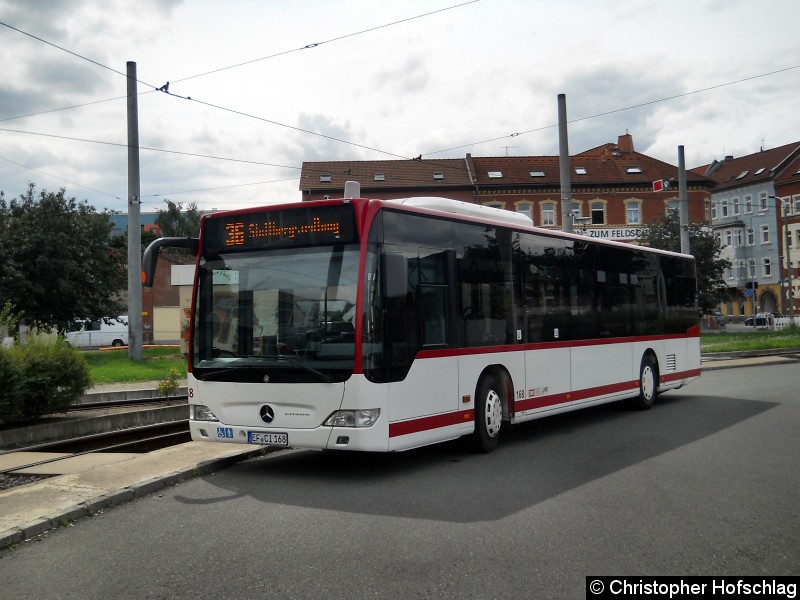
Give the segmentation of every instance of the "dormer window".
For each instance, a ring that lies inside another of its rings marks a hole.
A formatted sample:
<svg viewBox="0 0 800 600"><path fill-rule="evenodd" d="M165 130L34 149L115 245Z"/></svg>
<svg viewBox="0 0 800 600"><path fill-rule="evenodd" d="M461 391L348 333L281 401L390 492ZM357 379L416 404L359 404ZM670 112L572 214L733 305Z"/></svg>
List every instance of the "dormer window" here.
<svg viewBox="0 0 800 600"><path fill-rule="evenodd" d="M487 175L488 175L489 178L501 178L504 176L503 175L502 171L488 171Z"/></svg>
<svg viewBox="0 0 800 600"><path fill-rule="evenodd" d="M434 172L433 175L432 174L434 180L443 180L445 179L444 174L443 172Z"/></svg>
<svg viewBox="0 0 800 600"><path fill-rule="evenodd" d="M324 174L320 174L319 182L324 183L331 182L331 175L326 173Z"/></svg>

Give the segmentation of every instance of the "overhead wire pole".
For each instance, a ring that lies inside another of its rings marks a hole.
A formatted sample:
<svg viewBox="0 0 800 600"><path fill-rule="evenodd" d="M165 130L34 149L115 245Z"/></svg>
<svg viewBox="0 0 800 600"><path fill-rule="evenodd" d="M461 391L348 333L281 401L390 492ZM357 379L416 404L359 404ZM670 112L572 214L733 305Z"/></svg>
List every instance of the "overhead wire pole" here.
<svg viewBox="0 0 800 600"><path fill-rule="evenodd" d="M691 254L690 244L689 225L688 195L684 151L684 145L678 146L679 191L679 212L680 234L680 248L682 253L687 254Z"/></svg>
<svg viewBox="0 0 800 600"><path fill-rule="evenodd" d="M558 123L560 158L561 206L562 230L566 232L572 232L572 198L570 165L568 143L566 104L565 94L558 94Z"/></svg>
<svg viewBox="0 0 800 600"><path fill-rule="evenodd" d="M141 361L143 357L142 321L141 241L140 208L141 199L140 185L137 83L135 62L129 61L127 65L127 127L128 149L128 321L129 335L128 358L133 361Z"/></svg>

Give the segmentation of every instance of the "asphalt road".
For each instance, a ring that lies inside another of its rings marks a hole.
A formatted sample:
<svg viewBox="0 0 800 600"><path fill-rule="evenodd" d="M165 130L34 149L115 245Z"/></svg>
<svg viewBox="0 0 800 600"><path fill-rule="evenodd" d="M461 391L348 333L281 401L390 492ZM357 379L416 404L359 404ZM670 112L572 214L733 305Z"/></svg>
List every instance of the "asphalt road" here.
<svg viewBox="0 0 800 600"><path fill-rule="evenodd" d="M280 453L251 460L111 510L0 553L0 578L3 598L216 598L585 598L585 575L796 575L800 573L800 375L797 363L709 372L685 389L664 394L650 412L631 412L618 406L597 407L516 427L491 455L471 455L458 444L446 444L395 455L361 455L302 451Z"/></svg>

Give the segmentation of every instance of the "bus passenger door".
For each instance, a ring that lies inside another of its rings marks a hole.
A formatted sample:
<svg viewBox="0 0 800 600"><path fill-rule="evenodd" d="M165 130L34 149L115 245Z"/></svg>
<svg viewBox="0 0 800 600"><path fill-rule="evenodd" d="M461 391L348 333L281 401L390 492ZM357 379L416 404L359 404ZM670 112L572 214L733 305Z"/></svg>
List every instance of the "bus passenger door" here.
<svg viewBox="0 0 800 600"><path fill-rule="evenodd" d="M398 424L396 429L408 433L390 438L390 450L397 450L421 445L457 436L456 428L446 426L447 421L458 411L458 386L457 359L444 352L450 345L450 290L448 283L448 252L440 249L419 248L417 256L409 259L409 292L403 306L403 313L396 316L398 322L387 327L405 348L413 347L407 374L403 379L391 384L389 393L390 421Z"/></svg>

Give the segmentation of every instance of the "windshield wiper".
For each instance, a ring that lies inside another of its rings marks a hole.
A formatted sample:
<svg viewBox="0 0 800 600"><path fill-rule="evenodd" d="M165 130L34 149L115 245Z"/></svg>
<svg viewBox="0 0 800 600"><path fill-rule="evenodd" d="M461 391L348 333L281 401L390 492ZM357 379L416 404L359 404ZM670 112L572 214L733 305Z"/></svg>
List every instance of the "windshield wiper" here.
<svg viewBox="0 0 800 600"><path fill-rule="evenodd" d="M332 383L334 380L333 376L322 372L307 365L301 361L286 355L278 355L269 358L275 358L281 361L285 361L309 373L314 375L324 382L328 383Z"/></svg>
<svg viewBox="0 0 800 600"><path fill-rule="evenodd" d="M216 369L207 371L202 374L194 373L196 378L203 381L214 379L219 375L225 375L245 371L256 368L262 368L257 365L242 365L244 366L229 367Z"/></svg>
<svg viewBox="0 0 800 600"><path fill-rule="evenodd" d="M286 355L243 355L238 358L275 359L279 361L284 361L313 375L325 383L334 383L334 377L330 375L313 368L299 360ZM256 365L251 364L247 365L241 365L217 369L204 373L202 377L196 377L201 380L207 380L215 378L218 375L243 371L253 369L259 369L264 368L264 365Z"/></svg>

